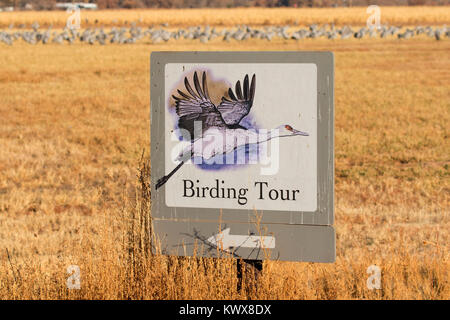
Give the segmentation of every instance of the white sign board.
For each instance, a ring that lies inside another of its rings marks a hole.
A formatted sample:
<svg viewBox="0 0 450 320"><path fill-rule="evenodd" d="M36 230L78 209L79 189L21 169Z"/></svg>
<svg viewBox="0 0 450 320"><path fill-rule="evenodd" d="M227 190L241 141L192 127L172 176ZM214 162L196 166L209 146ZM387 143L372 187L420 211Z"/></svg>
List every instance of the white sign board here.
<svg viewBox="0 0 450 320"><path fill-rule="evenodd" d="M324 52L237 52L154 52L151 58L152 215L156 234L165 253L193 255L216 256L222 251L247 259L265 259L268 252L272 259L310 261L334 261L335 249L333 222L333 174L333 79L334 63L332 54Z"/></svg>

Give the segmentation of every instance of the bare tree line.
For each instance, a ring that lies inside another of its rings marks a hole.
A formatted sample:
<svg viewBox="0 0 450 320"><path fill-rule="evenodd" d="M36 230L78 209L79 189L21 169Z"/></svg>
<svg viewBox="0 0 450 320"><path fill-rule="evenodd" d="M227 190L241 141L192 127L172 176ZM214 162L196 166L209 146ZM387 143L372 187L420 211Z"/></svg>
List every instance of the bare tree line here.
<svg viewBox="0 0 450 320"><path fill-rule="evenodd" d="M0 0L0 7L12 6L19 10L31 6L36 10L50 10L55 9L55 4L59 2L77 2L96 3L100 9L109 9L126 8L130 9L137 8L199 8L203 7L220 8L243 7L344 7L357 6L380 5L450 5L450 0Z"/></svg>

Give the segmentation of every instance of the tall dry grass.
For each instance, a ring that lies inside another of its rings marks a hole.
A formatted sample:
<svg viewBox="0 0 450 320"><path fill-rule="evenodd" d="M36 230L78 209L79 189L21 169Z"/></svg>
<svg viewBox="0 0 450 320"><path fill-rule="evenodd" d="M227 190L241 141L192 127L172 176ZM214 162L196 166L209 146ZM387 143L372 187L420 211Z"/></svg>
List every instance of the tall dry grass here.
<svg viewBox="0 0 450 320"><path fill-rule="evenodd" d="M339 255L335 264L264 262L263 272L258 276L244 265L243 285L239 286L235 259L185 258L163 256L151 250L150 204L149 191L150 168L148 160L144 160L141 166L134 198L124 197L124 207L113 215L88 223L97 231L90 235L92 243L86 242L75 245L77 259L63 259L59 263L50 265L34 260L28 260L22 264L13 258L3 259L0 296L11 299L399 299L448 299L448 264L445 260L445 247L437 243L426 259L419 259L408 252L408 245L401 243L391 247L381 255L369 251L356 259ZM81 290L69 290L66 285L66 280L69 275L65 273L67 263L75 263L81 266ZM368 276L367 265L375 264L382 267L382 290L368 290L366 284ZM396 236L388 238L393 243L399 242Z"/></svg>
<svg viewBox="0 0 450 320"><path fill-rule="evenodd" d="M183 40L154 45L143 43L129 46L47 45L30 46L20 42L11 47L0 45L0 276L0 299L124 299L129 298L168 299L248 299L446 299L450 298L448 274L450 186L449 179L449 92L450 42L422 38L405 41L369 39L365 40L333 41L317 39L296 42L279 40L269 42L258 40L224 43L218 39L206 44ZM333 264L266 262L257 286L250 275L243 291L237 291L236 261L231 259L218 260L168 257L150 253L149 188L149 78L149 54L153 50L330 50L335 52L336 68L335 94L336 116L336 203L337 261ZM382 290L369 290L366 285L368 267L374 264L382 269ZM81 290L69 290L66 285L68 265L79 265L81 269Z"/></svg>
<svg viewBox="0 0 450 320"><path fill-rule="evenodd" d="M200 25L222 26L249 25L299 25L304 26L316 23L320 24L333 23L338 26L347 25L365 25L369 16L366 12L366 7L354 7L350 8L243 8L221 9L158 9L136 10L115 10L81 11L81 27L124 25L126 23L136 22L141 25L159 25L166 23L173 27ZM393 25L441 25L450 23L450 6L440 7L381 7L381 23ZM64 11L49 11L31 12L23 11L21 12L0 12L0 27L6 27L13 23L17 26L23 23L29 27L35 20L43 26L63 27L69 15Z"/></svg>

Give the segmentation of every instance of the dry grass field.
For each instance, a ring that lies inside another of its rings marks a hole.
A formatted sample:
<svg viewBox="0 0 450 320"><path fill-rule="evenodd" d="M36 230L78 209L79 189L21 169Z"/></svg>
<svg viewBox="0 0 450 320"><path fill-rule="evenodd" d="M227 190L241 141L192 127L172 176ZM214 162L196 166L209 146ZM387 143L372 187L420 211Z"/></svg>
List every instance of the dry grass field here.
<svg viewBox="0 0 450 320"><path fill-rule="evenodd" d="M86 44L33 46L20 42L10 46L0 45L0 299L358 299L449 299L450 156L450 40L418 39L400 41L393 39L272 41L254 40L225 43L218 39L205 44L182 40L160 44L90 46ZM150 52L162 50L327 50L335 52L335 156L336 178L335 204L337 243L337 259L334 264L266 262L257 286L250 274L243 290L237 291L235 260L183 259L150 254L148 236L150 123L149 119L150 79ZM184 24L224 22L219 14L188 22L190 11L159 16L160 11L143 11L142 15L157 23ZM399 17L398 23L430 23L443 20L450 24L447 8L425 8L433 12L431 20L418 21L424 11L420 8L408 17L389 8L390 15ZM367 267L377 265L382 269L382 290L369 290L366 285ZM68 265L79 265L81 269L81 290L68 290L66 284ZM265 24L258 14L262 9L238 9L250 19L244 23ZM45 19L40 13L17 15L27 21ZM331 22L324 9L323 16L307 15L316 22ZM103 19L113 19L115 12L100 12Z"/></svg>
<svg viewBox="0 0 450 320"><path fill-rule="evenodd" d="M143 25L159 25L165 23L175 27L191 25L232 26L244 24L253 26L264 25L299 25L304 26L315 23L320 24L333 23L337 26L347 25L365 25L368 15L365 7L355 7L351 8L243 8L221 9L169 9L127 10L82 11L82 27L124 25L133 22L138 22ZM450 7L381 7L381 23L392 25L441 25L449 22ZM8 27L13 22L16 26L23 24L29 26L35 21L44 26L61 27L65 25L68 14L64 11L32 12L24 11L20 12L8 12L0 13L0 28Z"/></svg>

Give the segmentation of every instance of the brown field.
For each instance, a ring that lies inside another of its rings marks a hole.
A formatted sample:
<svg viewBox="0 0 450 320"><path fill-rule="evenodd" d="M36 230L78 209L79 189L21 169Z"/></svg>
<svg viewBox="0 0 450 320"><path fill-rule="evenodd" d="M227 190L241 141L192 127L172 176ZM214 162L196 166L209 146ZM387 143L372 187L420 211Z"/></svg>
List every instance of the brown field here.
<svg viewBox="0 0 450 320"><path fill-rule="evenodd" d="M12 46L0 45L0 299L348 299L449 299L450 161L449 125L450 121L450 41L419 38L403 41L394 39L273 41L253 40L225 43L218 39L207 44L181 40L164 44L106 45L29 45L19 41ZM257 287L251 275L243 291L236 290L235 260L181 259L149 254L148 198L150 129L149 112L149 52L161 50L327 50L335 52L335 162L336 172L335 203L337 242L337 259L335 264L266 262ZM222 24L225 11L199 17L188 23L184 19L195 10L171 16L159 14L167 11L126 11L128 22L141 15L151 23L168 22L172 25L210 23ZM405 16L389 7L391 16L397 16L397 23L430 23L450 19L447 8L432 8L413 9ZM374 264L382 269L382 290L367 290L367 267ZM68 265L79 265L81 269L81 290L69 290L66 286ZM265 24L259 13L264 9L235 9L253 24ZM14 13L16 21L44 20L40 13ZM287 11L283 19L274 14L275 23L287 23L299 10ZM117 12L101 12L105 20L110 21ZM331 22L328 16L320 16L320 22Z"/></svg>
<svg viewBox="0 0 450 320"><path fill-rule="evenodd" d="M126 10L82 11L82 28L95 26L95 19L99 26L125 25L125 23L138 22L143 25L159 25L165 23L175 27L191 25L232 26L245 24L250 25L303 25L333 23L338 26L346 25L365 25L369 15L366 12L366 7L353 7L351 8L244 8L220 9L170 9ZM381 23L392 25L441 25L450 22L450 6L442 7L381 7ZM20 12L0 12L0 28L7 27L12 23L16 25L25 24L29 27L35 20L42 26L62 27L66 24L66 20L69 15L64 11L53 11L31 12L24 11Z"/></svg>

